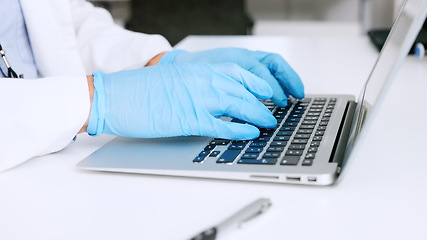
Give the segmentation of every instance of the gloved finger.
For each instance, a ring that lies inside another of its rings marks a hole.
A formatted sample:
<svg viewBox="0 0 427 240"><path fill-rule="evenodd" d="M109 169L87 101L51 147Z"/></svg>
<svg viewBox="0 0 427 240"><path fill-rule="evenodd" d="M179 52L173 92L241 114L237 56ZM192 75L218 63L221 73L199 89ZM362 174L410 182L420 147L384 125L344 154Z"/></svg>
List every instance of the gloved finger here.
<svg viewBox="0 0 427 240"><path fill-rule="evenodd" d="M302 82L299 76L294 70L280 55L272 53L267 53L259 51L254 53L257 57L255 58L259 59L260 63L264 64L272 75L276 78L285 90L291 95L297 98L304 98L304 87Z"/></svg>
<svg viewBox="0 0 427 240"><path fill-rule="evenodd" d="M238 97L229 95L221 95L221 101L216 105L217 109L217 112L211 112L212 115L216 117L227 116L227 117L236 118L262 128L271 128L276 127L277 121L274 117L269 109L253 96Z"/></svg>
<svg viewBox="0 0 427 240"><path fill-rule="evenodd" d="M258 63L253 66L250 71L256 75L261 78L270 85L273 91L273 95L272 95L271 99L275 104L279 106L284 107L287 105L288 100L287 100L289 95L287 92L274 76L271 74L268 68L260 63Z"/></svg>
<svg viewBox="0 0 427 240"><path fill-rule="evenodd" d="M260 133L259 129L253 125L230 122L215 118L212 121L212 127L210 131L206 132L206 136L235 140L245 140L254 139L258 137Z"/></svg>
<svg viewBox="0 0 427 240"><path fill-rule="evenodd" d="M240 84L251 93L256 97L262 99L270 99L273 95L273 90L270 85L257 76L233 63L225 63L223 64L218 64L214 65L215 69L229 78L233 79L236 82ZM236 90L236 88L230 87L226 87L225 90L228 90L228 93L234 95L239 95L241 90L233 94L233 90Z"/></svg>

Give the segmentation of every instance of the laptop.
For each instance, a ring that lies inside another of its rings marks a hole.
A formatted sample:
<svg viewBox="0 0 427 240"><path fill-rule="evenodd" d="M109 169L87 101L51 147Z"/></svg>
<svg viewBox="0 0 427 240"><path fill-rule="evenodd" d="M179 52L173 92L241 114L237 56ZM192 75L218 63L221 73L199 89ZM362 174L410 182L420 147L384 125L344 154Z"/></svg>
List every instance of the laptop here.
<svg viewBox="0 0 427 240"><path fill-rule="evenodd" d="M257 139L246 141L234 141L197 136L148 139L141 139L117 137L78 163L77 168L89 170L145 174L250 181L315 185L332 185L342 171L360 132L364 126L368 125L393 79L399 67L407 55L427 15L427 0L408 0L402 7L385 44L358 98L346 95L308 95L302 100L290 99L287 108L279 108L269 101L265 101L266 106L271 110L278 122L276 129L260 129L261 134Z"/></svg>

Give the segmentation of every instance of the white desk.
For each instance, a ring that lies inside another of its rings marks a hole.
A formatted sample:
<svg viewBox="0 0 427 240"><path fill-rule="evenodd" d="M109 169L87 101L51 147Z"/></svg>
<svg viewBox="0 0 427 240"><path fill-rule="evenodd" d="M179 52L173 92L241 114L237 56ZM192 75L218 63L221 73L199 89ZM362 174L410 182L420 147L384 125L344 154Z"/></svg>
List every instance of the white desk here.
<svg viewBox="0 0 427 240"><path fill-rule="evenodd" d="M259 197L269 197L273 203L272 208L245 228L231 232L221 239L391 239L427 239L427 159L425 149L427 145L426 131L427 114L414 112L425 102L425 91L427 87L427 60L420 61L410 56L402 68L373 124L356 149L338 183L328 187L314 187L181 178L87 172L76 169L75 164L112 138L105 136L94 138L82 135L78 141L59 153L34 159L14 169L0 174L0 240L33 239L52 240L115 239L186 239L199 231L216 223L249 202ZM266 37L189 37L179 44L180 48L196 50L215 47L236 46L273 51L282 54L299 73L306 84L306 93L327 93L334 92L358 94L376 58L376 52L367 39L346 39ZM413 105L400 109L407 101L413 101Z"/></svg>

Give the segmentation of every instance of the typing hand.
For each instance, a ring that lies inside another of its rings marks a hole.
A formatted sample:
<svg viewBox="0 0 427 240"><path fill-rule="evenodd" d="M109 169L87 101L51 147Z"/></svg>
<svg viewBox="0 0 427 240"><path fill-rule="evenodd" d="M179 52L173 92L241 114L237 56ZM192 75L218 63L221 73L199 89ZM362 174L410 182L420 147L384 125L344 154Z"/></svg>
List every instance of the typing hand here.
<svg viewBox="0 0 427 240"><path fill-rule="evenodd" d="M290 95L296 98L304 98L304 87L298 75L284 59L280 55L272 53L257 51L252 51L240 48L218 48L210 50L197 52L188 52L181 50L174 50L166 53L159 62L160 64L171 63L207 63L211 64L228 62L232 62L249 71L268 82L268 84L273 88L273 95L272 99L275 104L279 106L286 106L288 96Z"/></svg>
<svg viewBox="0 0 427 240"><path fill-rule="evenodd" d="M213 65L203 64L166 64L119 72L105 75L101 72L95 72L94 77L95 93L87 132L91 135L97 135L101 133L131 137L149 138L196 135L239 140L256 138L259 134L258 128L253 125L265 128L273 128L277 123L270 111L256 98L267 99L272 96L272 89L267 83L251 73L231 63ZM226 116L239 119L252 124L243 124L224 121L217 117Z"/></svg>

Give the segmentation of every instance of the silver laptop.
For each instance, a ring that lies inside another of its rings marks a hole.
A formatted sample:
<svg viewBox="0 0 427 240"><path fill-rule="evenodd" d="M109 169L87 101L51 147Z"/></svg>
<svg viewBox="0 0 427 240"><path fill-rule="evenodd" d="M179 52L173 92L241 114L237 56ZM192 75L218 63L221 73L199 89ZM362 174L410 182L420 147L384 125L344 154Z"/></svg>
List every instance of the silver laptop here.
<svg viewBox="0 0 427 240"><path fill-rule="evenodd" d="M276 107L269 101L264 102L279 122L275 129L260 129L261 133L259 138L249 141L234 141L201 137L181 137L152 139L116 138L77 164L80 169L103 171L190 177L301 184L318 185L328 185L334 182L342 170L362 127L368 124L397 71L410 49L427 16L427 0L408 0L403 6L388 38L358 99L352 96L342 95L307 95L305 99L300 100L290 99L287 108Z"/></svg>

